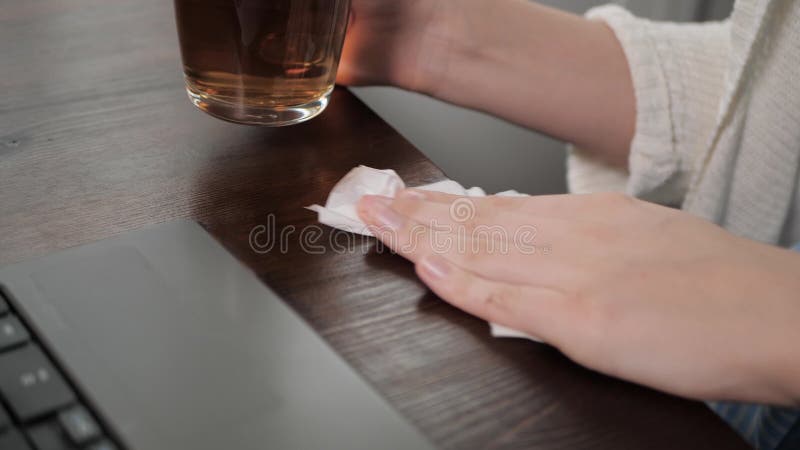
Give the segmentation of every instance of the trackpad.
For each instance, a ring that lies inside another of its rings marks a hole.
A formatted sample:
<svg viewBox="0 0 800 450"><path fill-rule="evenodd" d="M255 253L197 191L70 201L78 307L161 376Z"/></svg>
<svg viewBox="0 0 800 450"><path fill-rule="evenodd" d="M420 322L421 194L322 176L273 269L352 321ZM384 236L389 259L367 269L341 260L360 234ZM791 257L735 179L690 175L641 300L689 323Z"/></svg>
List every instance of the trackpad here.
<svg viewBox="0 0 800 450"><path fill-rule="evenodd" d="M247 345L235 340L236 333L230 333L233 316L225 310L222 297L218 303L198 304L198 299L186 298L184 292L170 287L135 247L108 248L102 255L73 260L69 264L33 275L35 284L57 310L64 323L112 377L131 408L144 413L149 424L129 423L128 426L144 426L177 443L184 439L173 434L185 431L217 430L253 417L280 400L269 391L265 380L257 378L263 371L248 367L262 362L242 354Z"/></svg>
<svg viewBox="0 0 800 450"><path fill-rule="evenodd" d="M370 389L293 311L198 226L178 223L117 239L72 249L0 274L13 282L10 286L41 334L69 373L129 447L139 450L173 448L200 450L281 448L286 449L387 449L430 448L423 438Z"/></svg>

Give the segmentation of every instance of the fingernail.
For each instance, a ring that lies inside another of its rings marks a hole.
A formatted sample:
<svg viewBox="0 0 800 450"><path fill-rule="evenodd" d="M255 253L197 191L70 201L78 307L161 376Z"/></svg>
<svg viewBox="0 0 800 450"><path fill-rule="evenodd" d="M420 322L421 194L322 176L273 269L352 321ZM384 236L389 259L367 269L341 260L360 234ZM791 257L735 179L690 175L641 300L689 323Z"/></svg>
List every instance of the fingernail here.
<svg viewBox="0 0 800 450"><path fill-rule="evenodd" d="M412 200L425 200L426 196L423 192L415 190L410 189L406 189L401 191L399 195L401 197Z"/></svg>
<svg viewBox="0 0 800 450"><path fill-rule="evenodd" d="M372 218L376 221L378 225L384 226L393 230L400 230L403 226L405 221L403 217L392 209L389 202L377 201L372 209Z"/></svg>
<svg viewBox="0 0 800 450"><path fill-rule="evenodd" d="M429 274L433 278L438 279L442 279L448 276L451 270L450 263L441 256L432 255L424 257L420 263L424 271Z"/></svg>

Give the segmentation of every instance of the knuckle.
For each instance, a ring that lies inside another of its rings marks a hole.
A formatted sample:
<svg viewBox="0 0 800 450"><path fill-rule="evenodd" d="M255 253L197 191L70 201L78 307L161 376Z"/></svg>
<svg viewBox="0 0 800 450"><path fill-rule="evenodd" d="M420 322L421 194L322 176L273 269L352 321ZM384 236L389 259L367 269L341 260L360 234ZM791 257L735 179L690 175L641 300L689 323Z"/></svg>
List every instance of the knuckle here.
<svg viewBox="0 0 800 450"><path fill-rule="evenodd" d="M502 287L493 289L484 297L483 306L486 316L491 321L499 317L506 315L512 308L513 301L516 297L516 293L514 289Z"/></svg>

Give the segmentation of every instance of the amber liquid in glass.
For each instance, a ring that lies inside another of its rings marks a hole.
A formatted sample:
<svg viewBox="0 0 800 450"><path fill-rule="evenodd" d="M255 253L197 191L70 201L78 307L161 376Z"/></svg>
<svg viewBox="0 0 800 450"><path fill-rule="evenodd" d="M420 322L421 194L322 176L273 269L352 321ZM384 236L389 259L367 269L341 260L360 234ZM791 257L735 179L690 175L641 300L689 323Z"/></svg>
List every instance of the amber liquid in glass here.
<svg viewBox="0 0 800 450"><path fill-rule="evenodd" d="M320 113L325 107L334 84L349 13L349 0L175 0L176 15L188 94L196 106L216 116L236 122L276 126L302 122Z"/></svg>

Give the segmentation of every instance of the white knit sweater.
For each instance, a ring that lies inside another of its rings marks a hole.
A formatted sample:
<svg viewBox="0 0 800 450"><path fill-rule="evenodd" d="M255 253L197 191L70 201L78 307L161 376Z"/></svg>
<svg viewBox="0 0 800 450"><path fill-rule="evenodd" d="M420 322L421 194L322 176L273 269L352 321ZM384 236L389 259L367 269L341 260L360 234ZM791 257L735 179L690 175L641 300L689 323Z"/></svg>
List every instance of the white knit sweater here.
<svg viewBox="0 0 800 450"><path fill-rule="evenodd" d="M738 0L731 19L720 23L686 24L654 22L634 17L620 7L606 6L589 11L588 17L606 21L615 32L629 61L637 102L637 124L627 172L606 167L579 150L572 150L569 162L570 190L577 193L618 190L653 201L674 205L719 224L737 234L764 242L785 245L800 242L800 185L797 180L800 169L800 0Z"/></svg>

